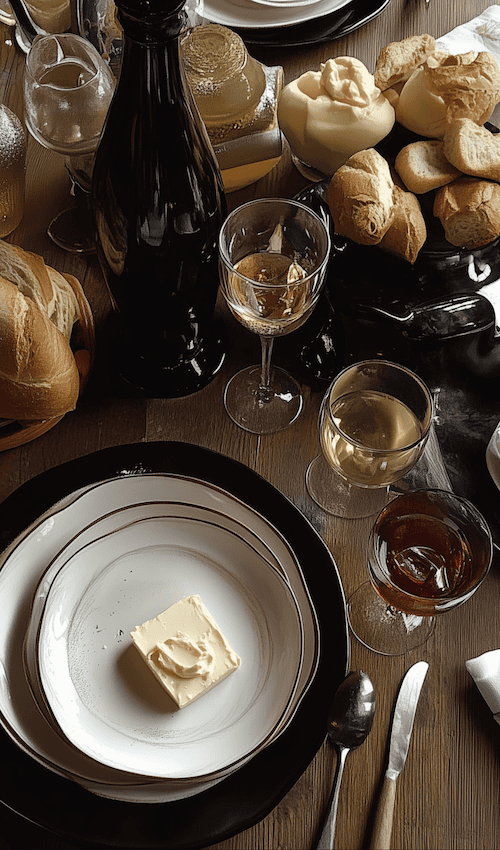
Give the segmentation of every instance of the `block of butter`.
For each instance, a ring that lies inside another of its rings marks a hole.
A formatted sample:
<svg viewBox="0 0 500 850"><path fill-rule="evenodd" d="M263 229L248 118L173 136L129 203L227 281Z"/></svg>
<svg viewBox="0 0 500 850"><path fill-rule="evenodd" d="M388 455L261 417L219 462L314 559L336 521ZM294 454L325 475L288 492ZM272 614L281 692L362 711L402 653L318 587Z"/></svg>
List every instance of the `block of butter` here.
<svg viewBox="0 0 500 850"><path fill-rule="evenodd" d="M212 688L240 666L241 660L232 648L198 595L193 595L184 598L154 618L136 627L130 634L134 644L150 669L180 708L184 707Z"/></svg>

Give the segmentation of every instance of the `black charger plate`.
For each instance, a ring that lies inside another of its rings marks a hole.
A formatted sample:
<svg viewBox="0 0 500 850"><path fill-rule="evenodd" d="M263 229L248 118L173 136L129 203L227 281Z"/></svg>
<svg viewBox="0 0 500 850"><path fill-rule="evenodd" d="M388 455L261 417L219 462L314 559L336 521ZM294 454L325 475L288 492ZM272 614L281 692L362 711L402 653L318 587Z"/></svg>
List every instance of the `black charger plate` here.
<svg viewBox="0 0 500 850"><path fill-rule="evenodd" d="M273 809L306 769L325 737L327 711L334 693L349 669L350 648L343 590L334 560L320 536L296 507L267 481L241 463L204 448L177 442L152 442L127 445L105 449L51 469L23 485L0 505L0 550L2 550L53 504L80 488L105 479L137 474L166 473L184 475L221 486L267 518L286 538L301 565L319 621L322 639L318 671L290 726L278 740L234 774L210 790L186 800L160 804L127 803L99 798L72 782L62 778L40 765L19 749L6 732L0 729L0 800L18 814L78 845L143 850L189 850L221 841L257 823Z"/></svg>

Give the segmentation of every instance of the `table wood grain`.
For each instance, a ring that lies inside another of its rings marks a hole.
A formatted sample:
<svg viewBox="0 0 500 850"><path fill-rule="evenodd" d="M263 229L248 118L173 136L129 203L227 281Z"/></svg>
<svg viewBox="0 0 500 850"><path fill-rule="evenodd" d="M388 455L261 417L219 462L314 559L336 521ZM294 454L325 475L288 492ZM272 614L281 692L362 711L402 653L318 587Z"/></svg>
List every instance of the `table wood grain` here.
<svg viewBox="0 0 500 850"><path fill-rule="evenodd" d="M373 730L366 744L348 757L340 797L336 845L339 850L352 850L366 846L384 766L391 708L403 673L414 662L424 658L430 665L418 709L407 765L398 781L392 848L403 850L496 850L500 845L500 730L465 670L464 660L500 646L500 575L493 569L479 591L468 604L441 618L429 643L407 656L391 659L378 656L352 640L352 667L367 670L377 691L377 709ZM230 346L222 372L209 387L190 397L174 400L146 400L115 395L100 373L100 362L77 410L36 441L0 454L0 501L36 475L66 461L106 447L140 441L179 440L205 446L242 461L283 491L319 530L335 558L347 596L365 578L365 549L370 520L342 521L326 515L313 504L305 491L304 476L309 461L318 453L317 414L322 393L305 388L305 409L296 424L280 434L258 437L239 430L224 413L221 396L226 379L240 366L258 360L258 339L239 328L221 304L230 334ZM350 54L362 60L372 71L381 46L409 35L426 32L439 36L487 8L487 0L394 0L378 18L344 39L301 48L252 48L251 53L268 64L282 64L287 82L331 57ZM45 234L52 216L67 205L69 183L61 157L47 152L29 138L26 211L21 224L10 240L44 256L47 263L77 276L84 287L100 332L108 310L108 299L95 258L75 257L57 249ZM329 793L335 764L335 754L326 742L294 787L262 822L209 850L302 850L312 847ZM77 847L32 825L2 806L0 810L0 848L11 850L36 847L45 850L70 850ZM21 84L24 56L14 43L12 29L0 27L0 97L19 114L23 112ZM277 195L291 196L306 185L286 151L279 165L269 176L246 189L227 196L230 209L250 198Z"/></svg>

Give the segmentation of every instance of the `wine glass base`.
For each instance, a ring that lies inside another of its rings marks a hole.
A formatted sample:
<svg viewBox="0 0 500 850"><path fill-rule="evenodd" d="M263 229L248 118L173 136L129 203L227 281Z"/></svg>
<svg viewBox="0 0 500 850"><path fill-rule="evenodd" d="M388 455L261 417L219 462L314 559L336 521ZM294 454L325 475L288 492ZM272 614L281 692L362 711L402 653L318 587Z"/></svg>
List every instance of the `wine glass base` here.
<svg viewBox="0 0 500 850"><path fill-rule="evenodd" d="M51 222L47 230L48 235L57 246L71 253L91 253L95 252L94 234L88 209L75 206L62 211Z"/></svg>
<svg viewBox="0 0 500 850"><path fill-rule="evenodd" d="M376 653L388 656L404 655L427 641L434 630L435 618L407 614L387 605L374 589L370 582L366 581L350 597L347 604L347 611L350 628L357 640Z"/></svg>
<svg viewBox="0 0 500 850"><path fill-rule="evenodd" d="M302 410L303 400L300 385L284 370L277 367L271 367L270 393L261 389L261 369L257 365L242 370L232 377L224 390L224 405L229 416L240 428L254 434L266 434L275 433L286 428L296 420Z"/></svg>
<svg viewBox="0 0 500 850"><path fill-rule="evenodd" d="M396 494L390 493L388 487L372 488L359 487L349 483L331 468L322 455L319 455L310 463L306 473L306 486L310 496L324 511L333 515L349 519L367 517L378 514L386 504L394 498Z"/></svg>

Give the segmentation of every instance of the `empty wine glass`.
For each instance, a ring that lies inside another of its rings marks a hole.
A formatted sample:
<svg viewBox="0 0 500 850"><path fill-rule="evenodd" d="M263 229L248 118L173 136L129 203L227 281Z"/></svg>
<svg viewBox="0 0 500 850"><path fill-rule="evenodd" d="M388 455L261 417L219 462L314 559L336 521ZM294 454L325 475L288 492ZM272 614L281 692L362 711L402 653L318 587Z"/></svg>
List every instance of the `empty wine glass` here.
<svg viewBox="0 0 500 850"><path fill-rule="evenodd" d="M352 631L363 644L380 654L391 655L404 654L425 642L433 632L436 615L453 609L470 599L487 575L491 563L493 548L491 534L485 519L468 500L449 491L432 489L414 491L397 496L380 512L371 531L368 546L368 568L370 581L363 583L348 600L348 616Z"/></svg>
<svg viewBox="0 0 500 850"><path fill-rule="evenodd" d="M54 242L67 250L86 251L93 248L90 218L86 201L89 192L94 154L99 142L102 128L115 86L115 78L97 51L85 38L69 33L36 37L27 56L24 77L24 87L26 122L29 131L40 144L65 156L74 194L84 202L83 206L76 206L62 212L51 222L48 232Z"/></svg>
<svg viewBox="0 0 500 850"><path fill-rule="evenodd" d="M290 425L298 416L302 408L303 399L300 386L286 370L270 365L274 338L290 333L303 324L315 306L325 279L330 249L330 239L325 224L313 211L297 201L277 198L250 201L229 214L221 229L219 243L221 288L231 312L242 325L261 338L261 365L240 370L227 384L224 395L225 408L231 418L239 427L256 434L274 433Z"/></svg>
<svg viewBox="0 0 500 850"><path fill-rule="evenodd" d="M306 475L306 486L311 497L328 513L350 518L374 515L387 503L389 486L404 477L417 462L425 447L433 419L433 404L431 394L423 381L406 367L383 360L368 360L356 363L346 368L336 377L324 396L319 415L319 431L322 453L310 463Z"/></svg>

